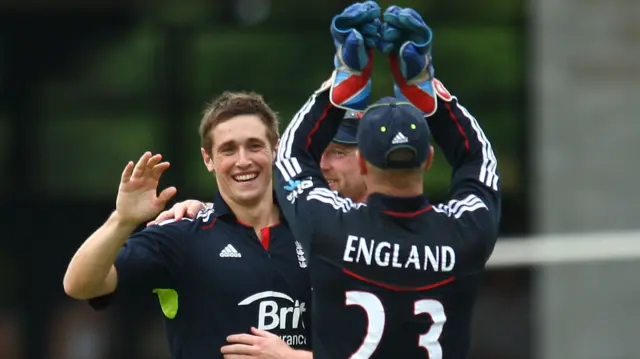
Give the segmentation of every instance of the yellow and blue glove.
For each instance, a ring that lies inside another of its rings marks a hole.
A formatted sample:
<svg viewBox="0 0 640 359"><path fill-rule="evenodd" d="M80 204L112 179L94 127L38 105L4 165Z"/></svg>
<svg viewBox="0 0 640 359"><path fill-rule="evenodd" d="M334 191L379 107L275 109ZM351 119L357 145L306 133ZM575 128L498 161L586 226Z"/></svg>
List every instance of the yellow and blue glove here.
<svg viewBox="0 0 640 359"><path fill-rule="evenodd" d="M378 48L388 55L392 74L394 79L394 90L396 97L406 99L424 112L427 116L433 114L437 109L437 101L434 89L434 71L431 54L432 32L420 15L415 10L408 8L402 8L394 5L386 9L383 15L383 22L380 27L380 39L378 43Z"/></svg>
<svg viewBox="0 0 640 359"><path fill-rule="evenodd" d="M333 18L331 24L331 32L336 49L334 60L335 69L329 82L331 86L330 99L334 106L348 110L362 111L368 106L371 92L371 77L373 66L373 52L377 47L380 39L381 9L375 1L367 1L350 5L341 13Z"/></svg>

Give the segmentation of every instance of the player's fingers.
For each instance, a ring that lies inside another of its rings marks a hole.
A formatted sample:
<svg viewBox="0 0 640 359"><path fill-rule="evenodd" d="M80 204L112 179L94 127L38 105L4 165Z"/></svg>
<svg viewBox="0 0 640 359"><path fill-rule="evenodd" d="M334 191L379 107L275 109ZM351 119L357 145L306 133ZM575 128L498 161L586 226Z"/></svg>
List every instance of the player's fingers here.
<svg viewBox="0 0 640 359"><path fill-rule="evenodd" d="M161 222L165 220L172 219L173 217L173 212L170 210L166 210L162 212L155 218L155 219L147 223L147 227L154 224Z"/></svg>
<svg viewBox="0 0 640 359"><path fill-rule="evenodd" d="M125 183L129 182L130 179L133 172L134 164L134 162L133 161L129 161L123 170L121 178L121 183Z"/></svg>
<svg viewBox="0 0 640 359"><path fill-rule="evenodd" d="M370 21L380 16L380 8L374 1L369 1L364 3L356 3L349 6L340 14L335 19L335 24L337 28L344 29L357 26Z"/></svg>
<svg viewBox="0 0 640 359"><path fill-rule="evenodd" d="M206 207L205 204L199 201L192 201L194 202L190 203L186 209L186 213L185 214L189 217L195 217L198 213L198 212Z"/></svg>
<svg viewBox="0 0 640 359"><path fill-rule="evenodd" d="M406 31L412 32L417 31L421 31L426 26L423 20L419 14L412 9L408 8L402 8L396 13L388 16L388 21L386 16L384 20L396 28Z"/></svg>
<svg viewBox="0 0 640 359"><path fill-rule="evenodd" d="M243 344L232 344L221 347L221 353L226 355L227 354L253 355L258 353L258 348L251 345Z"/></svg>
<svg viewBox="0 0 640 359"><path fill-rule="evenodd" d="M136 164L133 171L133 176L131 177L138 178L143 177L145 166L151 156L151 152L145 152L140 158Z"/></svg>
<svg viewBox="0 0 640 359"><path fill-rule="evenodd" d="M399 40L401 36L401 31L387 23L385 23L380 26L380 34L383 41L392 42L398 41Z"/></svg>
<svg viewBox="0 0 640 359"><path fill-rule="evenodd" d="M253 357L249 355L237 354L227 354L223 355L223 357L225 359L251 359L255 357Z"/></svg>
<svg viewBox="0 0 640 359"><path fill-rule="evenodd" d="M262 330L258 329L254 327L251 327L251 332L256 336L267 338L270 337L275 337L276 335L272 333Z"/></svg>
<svg viewBox="0 0 640 359"><path fill-rule="evenodd" d="M384 22L389 24L394 25L397 20L397 16L399 12L402 8L396 5L390 5L384 12L382 16L382 18Z"/></svg>
<svg viewBox="0 0 640 359"><path fill-rule="evenodd" d="M185 201L185 202L176 203L171 210L174 219L178 221L179 220L181 220L187 211L187 206L185 203L189 201Z"/></svg>
<svg viewBox="0 0 640 359"><path fill-rule="evenodd" d="M170 163L168 162L163 162L154 166L151 172L151 177L155 180L159 180L162 174L170 167Z"/></svg>
<svg viewBox="0 0 640 359"><path fill-rule="evenodd" d="M153 170L158 163L162 160L162 156L161 154L157 154L152 156L148 159L148 160L145 166L145 171L144 175L147 176L152 175Z"/></svg>
<svg viewBox="0 0 640 359"><path fill-rule="evenodd" d="M399 30L404 31L411 31L416 30L416 23L414 22L415 18L411 8L402 8L394 5L389 7L383 15L383 21L388 25Z"/></svg>
<svg viewBox="0 0 640 359"><path fill-rule="evenodd" d="M402 20L407 24L407 27L413 30L420 30L427 26L426 25L422 17L418 12L410 8L406 8L400 11Z"/></svg>
<svg viewBox="0 0 640 359"><path fill-rule="evenodd" d="M165 189L158 195L157 199L159 203L164 204L170 200L177 192L177 188L172 186Z"/></svg>
<svg viewBox="0 0 640 359"><path fill-rule="evenodd" d="M238 334L230 335L226 338L229 343L238 344L253 345L258 343L263 339L259 337L254 335L244 333L242 334Z"/></svg>

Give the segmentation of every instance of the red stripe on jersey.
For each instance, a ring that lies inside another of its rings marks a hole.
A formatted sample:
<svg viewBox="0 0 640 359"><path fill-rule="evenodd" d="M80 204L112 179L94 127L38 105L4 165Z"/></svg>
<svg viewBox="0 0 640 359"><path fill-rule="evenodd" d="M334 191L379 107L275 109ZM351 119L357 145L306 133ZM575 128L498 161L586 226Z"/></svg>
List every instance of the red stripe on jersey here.
<svg viewBox="0 0 640 359"><path fill-rule="evenodd" d="M260 231L261 235L261 243L264 249L267 250L269 249L271 232L270 227L264 227L263 229L262 227Z"/></svg>
<svg viewBox="0 0 640 359"><path fill-rule="evenodd" d="M417 211L411 212L398 212L386 210L384 211L383 212L389 215L397 217L401 217L406 218L413 217L428 211L432 209L432 205L429 205Z"/></svg>
<svg viewBox="0 0 640 359"><path fill-rule="evenodd" d="M217 218L217 217L213 219L211 223L201 226L201 230L206 230L212 228L216 222Z"/></svg>
<svg viewBox="0 0 640 359"><path fill-rule="evenodd" d="M448 284L454 281L456 277L451 277L441 281L431 284L425 286L415 287L404 287L391 285L375 281L359 275L347 269L343 268L342 272L350 276L363 282L378 286L379 287L394 291L411 292L424 291Z"/></svg>

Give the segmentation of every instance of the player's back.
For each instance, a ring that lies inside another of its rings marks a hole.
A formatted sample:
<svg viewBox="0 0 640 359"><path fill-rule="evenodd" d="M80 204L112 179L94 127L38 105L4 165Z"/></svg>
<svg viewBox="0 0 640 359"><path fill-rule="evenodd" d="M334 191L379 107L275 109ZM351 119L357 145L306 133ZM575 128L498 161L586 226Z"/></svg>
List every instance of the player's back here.
<svg viewBox="0 0 640 359"><path fill-rule="evenodd" d="M315 92L290 123L283 135L276 161L276 191L283 212L295 237L308 252L310 259L309 269L313 291L312 327L314 359L379 358L397 358L464 359L468 348L471 314L478 276L483 270L497 239L500 217L500 188L496 157L478 122L439 81L430 77L429 91L416 89L409 104L405 99L384 98L369 106L360 121L357 137L360 169L365 169L369 195L365 203L356 203L333 192L322 174L319 161L344 116L335 102L335 87L326 86ZM430 138L434 139L452 168L449 202L441 206L430 206L423 195L409 198L384 196L375 192L420 194L423 180L417 174L429 168L433 154Z"/></svg>
<svg viewBox="0 0 640 359"><path fill-rule="evenodd" d="M385 209L384 202L391 199L381 194L369 199L369 205L346 214L338 227L329 227L318 232L312 246L311 268L314 308L314 359L333 358L395 358L464 359L468 350L472 310L479 276L493 247L494 240L485 240L483 231L467 231L448 206L433 207L425 204L423 196L407 202L408 207L415 205L416 212L395 212Z"/></svg>

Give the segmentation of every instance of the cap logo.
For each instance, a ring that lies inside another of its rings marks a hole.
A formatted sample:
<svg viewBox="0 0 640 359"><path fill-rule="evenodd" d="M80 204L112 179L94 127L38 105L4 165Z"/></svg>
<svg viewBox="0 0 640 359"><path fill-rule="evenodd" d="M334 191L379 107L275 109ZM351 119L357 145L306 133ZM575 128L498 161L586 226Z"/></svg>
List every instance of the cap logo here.
<svg viewBox="0 0 640 359"><path fill-rule="evenodd" d="M400 132L398 132L394 137L392 140L392 144L399 144L406 143L408 142L408 138L403 134Z"/></svg>

